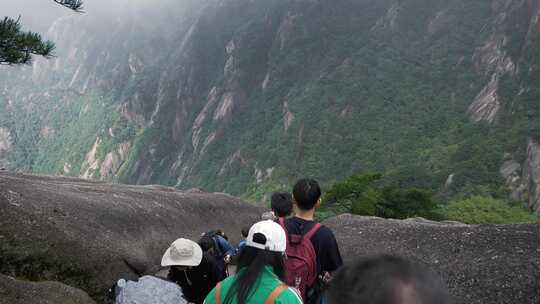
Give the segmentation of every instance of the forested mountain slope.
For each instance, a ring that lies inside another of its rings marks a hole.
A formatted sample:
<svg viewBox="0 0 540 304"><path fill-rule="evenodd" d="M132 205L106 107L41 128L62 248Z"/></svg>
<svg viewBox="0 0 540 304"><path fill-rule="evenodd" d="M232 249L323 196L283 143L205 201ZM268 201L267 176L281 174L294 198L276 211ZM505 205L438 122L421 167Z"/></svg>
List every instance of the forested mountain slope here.
<svg viewBox="0 0 540 304"><path fill-rule="evenodd" d="M528 202L532 210L540 213L540 65L540 2L531 0L348 0L326 1L304 0L211 0L184 2L181 10L172 8L162 15L151 10L133 12L122 18L92 18L70 17L57 20L48 33L58 44L57 57L50 60L36 59L34 65L21 70L3 66L0 76L0 158L6 167L33 172L71 175L139 184L158 183L185 188L198 187L258 198L262 194L289 184L296 177L310 175L327 183L359 171L379 171L404 186L428 187L450 197L481 189Z"/></svg>

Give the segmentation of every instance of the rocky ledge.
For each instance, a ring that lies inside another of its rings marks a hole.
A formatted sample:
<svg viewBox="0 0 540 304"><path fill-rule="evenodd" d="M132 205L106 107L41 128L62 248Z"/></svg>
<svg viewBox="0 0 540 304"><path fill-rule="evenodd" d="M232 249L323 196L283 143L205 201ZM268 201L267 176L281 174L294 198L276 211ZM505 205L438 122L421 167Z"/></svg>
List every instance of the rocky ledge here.
<svg viewBox="0 0 540 304"><path fill-rule="evenodd" d="M156 273L163 252L173 240L181 236L197 239L200 232L222 227L236 242L241 227L260 218L261 209L224 194L196 191L180 192L164 186L138 186L116 185L70 178L24 175L0 171L0 304L33 303L32 299L43 299L42 303L92 303L87 294L97 303L102 303L108 288L119 278L135 278L141 274ZM439 223L416 219L402 221L347 215L342 215L328 220L324 223L335 231L344 259L348 263L363 255L379 253L391 253L403 255L426 263L439 272L447 281L457 304L517 303L530 304L540 303L540 224L471 226L453 222Z"/></svg>
<svg viewBox="0 0 540 304"><path fill-rule="evenodd" d="M449 285L456 304L467 304L524 303L533 304L540 303L540 223L513 225L492 225L470 226L457 223L439 223L416 219L402 221L349 215L343 215L329 220L324 223L335 231L344 259L349 262L359 256L381 253L399 254L427 264L440 273Z"/></svg>
<svg viewBox="0 0 540 304"><path fill-rule="evenodd" d="M162 254L173 240L179 237L198 239L202 231L220 228L226 231L236 242L243 225L256 220L261 214L260 209L226 194L213 194L197 192L184 193L171 188L159 186L138 186L116 185L70 178L24 175L0 171L0 273L27 282L57 281L83 290L98 302L102 302L109 287L119 278L135 278L143 274L153 273L158 270ZM0 290L8 290L4 283L14 283L3 278L0 282ZM9 303L27 303L14 299Z"/></svg>
<svg viewBox="0 0 540 304"><path fill-rule="evenodd" d="M58 282L32 282L17 280L13 278L1 275L0 276L0 304L15 304L19 303L30 304L96 304L96 302L89 297L88 294L80 290Z"/></svg>

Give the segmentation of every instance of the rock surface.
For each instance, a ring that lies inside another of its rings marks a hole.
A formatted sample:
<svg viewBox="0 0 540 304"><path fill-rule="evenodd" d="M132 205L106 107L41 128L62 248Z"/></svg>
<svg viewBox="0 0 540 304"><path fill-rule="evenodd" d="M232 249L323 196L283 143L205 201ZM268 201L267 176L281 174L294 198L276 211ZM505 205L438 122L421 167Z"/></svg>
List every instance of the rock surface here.
<svg viewBox="0 0 540 304"><path fill-rule="evenodd" d="M68 286L58 282L42 282L36 283L17 280L13 278L2 275L0 275L0 304L97 304L84 291Z"/></svg>
<svg viewBox="0 0 540 304"><path fill-rule="evenodd" d="M31 303L36 299L43 299L42 303L91 303L85 293L64 284L85 290L98 304L102 302L109 287L119 278L134 279L143 274L154 273L158 269L161 256L171 241L181 236L196 239L201 232L222 227L230 236L237 236L242 226L259 218L262 210L225 194L211 194L200 191L179 192L172 188L154 185L142 186L115 185L71 178L31 176L0 171L0 273L23 281L0 275L0 303ZM471 226L453 222L438 223L418 218L404 221L345 215L326 220L325 224L335 231L344 258L348 263L365 254L386 253L398 254L425 262L439 272L449 284L457 304L504 303L539 303L540 261L540 223L532 224L493 226Z"/></svg>
<svg viewBox="0 0 540 304"><path fill-rule="evenodd" d="M531 224L494 226L471 226L454 223L437 223L414 220L403 221L347 215L343 215L328 220L324 223L335 232L345 263L352 261L358 257L370 254L385 253L399 254L426 263L441 274L449 285L456 304L517 303L540 303L540 223Z"/></svg>
<svg viewBox="0 0 540 304"><path fill-rule="evenodd" d="M257 220L261 213L259 209L228 195L191 192L187 193L179 192L172 188L151 186L145 187L118 185L69 178L23 175L0 171L0 273L32 281L57 281L83 289L98 301L103 299L107 289L119 278L133 279L143 274L153 273L158 269L162 254L173 240L179 237L185 237L197 240L202 232L212 229L221 228L236 241L235 236L240 235L241 228L247 223Z"/></svg>
<svg viewBox="0 0 540 304"><path fill-rule="evenodd" d="M525 169L523 172L523 180L527 183L529 200L528 205L532 212L537 215L540 215L540 144L539 144L532 140L530 140L528 144L527 153L527 159L525 165Z"/></svg>

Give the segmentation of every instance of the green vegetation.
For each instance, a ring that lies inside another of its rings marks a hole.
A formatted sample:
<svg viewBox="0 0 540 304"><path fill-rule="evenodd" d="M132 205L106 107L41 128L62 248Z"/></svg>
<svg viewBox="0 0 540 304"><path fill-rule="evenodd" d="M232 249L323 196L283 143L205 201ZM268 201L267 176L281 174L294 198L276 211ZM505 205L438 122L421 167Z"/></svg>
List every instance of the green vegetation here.
<svg viewBox="0 0 540 304"><path fill-rule="evenodd" d="M475 196L470 197L470 198L458 201L453 201L448 205L447 214L448 219L463 222L469 224L500 224L523 223L527 222L540 221L539 217L529 214L522 204L510 204L504 201L489 197Z"/></svg>
<svg viewBox="0 0 540 304"><path fill-rule="evenodd" d="M343 213L351 213L359 215L402 219L416 217L422 217L433 220L451 220L471 224L504 224L540 221L539 217L529 214L522 203L505 201L487 196L473 195L461 200L452 201L448 203L443 200L437 200L430 191L412 188L404 189L397 186L387 186L382 174L378 173L355 174L342 181L334 184L325 192L323 199L322 218ZM480 187L475 191L481 191Z"/></svg>
<svg viewBox="0 0 540 304"><path fill-rule="evenodd" d="M357 174L350 177L341 182L335 183L325 194L323 198L324 206L323 212L330 212L336 214L347 212L360 215L402 219L414 217L424 217L429 219L438 220L442 218L439 204L435 200L432 193L428 191L419 189L403 189L398 186L392 185L381 185L381 179L384 175L377 173L368 173L366 174Z"/></svg>
<svg viewBox="0 0 540 304"><path fill-rule="evenodd" d="M269 57L270 82L265 90L260 87L265 73L257 63L259 52L243 53L239 63L250 106L242 106L226 130L226 136L210 148L189 179L181 186L188 188L195 186L211 190L223 190L255 199L260 197L261 187L268 188L268 183L255 184L254 166L260 169L277 167L275 172L281 172L280 179L267 181L278 187L282 183L292 183L301 176L312 176L325 183L344 178L359 171L385 172L385 177L399 187L425 189L438 193L449 176L454 173L454 182L443 191L446 198L457 197L467 185L482 185L494 196L504 186L499 171L504 152L515 151L518 156L530 133L519 131L518 118L497 120L493 125L471 123L466 113L468 107L490 78L478 75L473 58L475 49L490 37L480 30L491 17L484 12L491 10L485 3L460 2L451 8L450 14L460 20L444 26L436 36L420 35L425 15L414 17L418 12L412 8L400 10L406 23L399 28L410 32L373 30L381 9L378 5L348 1L339 5L319 4L319 9L308 10L297 17L284 50L272 48ZM238 173L215 178L225 160L240 149L247 164ZM255 50L263 45L260 40L268 39L262 34L236 47L246 50ZM284 130L285 104L294 117L288 129ZM252 29L262 22L251 21ZM504 88L512 87L505 78ZM527 126L538 123L528 119ZM238 31L239 38L248 34ZM255 83L253 75L261 75ZM323 10L329 14L319 15Z"/></svg>
<svg viewBox="0 0 540 304"><path fill-rule="evenodd" d="M120 116L115 103L110 97L91 95L80 95L61 91L57 94L40 98L40 102L13 103L9 107L6 101L0 98L0 109L1 127L5 125L9 127L13 143L17 148L7 155L7 159L11 165L19 169L44 174L66 174L82 172L82 166L88 153L96 142L99 142L95 157L102 162L107 153L116 149L120 143L128 142L135 137L137 131L136 127ZM51 105L55 106L50 110ZM67 173L64 168L68 169Z"/></svg>

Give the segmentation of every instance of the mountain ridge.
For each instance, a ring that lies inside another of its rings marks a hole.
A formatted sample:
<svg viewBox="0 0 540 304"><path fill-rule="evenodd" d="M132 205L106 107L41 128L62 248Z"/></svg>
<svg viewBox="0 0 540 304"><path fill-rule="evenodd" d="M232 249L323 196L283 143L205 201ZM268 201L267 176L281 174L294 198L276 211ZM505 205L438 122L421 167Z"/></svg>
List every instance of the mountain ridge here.
<svg viewBox="0 0 540 304"><path fill-rule="evenodd" d="M260 199L269 191L283 188L299 176L311 175L327 183L359 171L381 171L405 187L426 187L452 197L484 185L492 193L504 192L518 200L527 201L532 210L540 213L540 194L535 189L539 184L534 159L538 140L537 89L534 83L538 70L537 50L540 46L540 6L534 1L517 0L467 1L384 0L342 1L333 4L316 1L233 1L193 1L171 25L162 20L150 29L130 20L104 20L99 24L72 17L59 20L49 32L58 43L59 56L51 61L38 60L25 72L7 71L0 106L8 114L0 117L0 158L17 169L42 173L67 174L137 184L158 183L185 188L197 187ZM22 124L17 120L36 116L32 109L47 114L35 125ZM520 165L510 175L499 172L508 159ZM64 112L62 117L50 111L51 107ZM72 28L88 32L79 36Z"/></svg>

